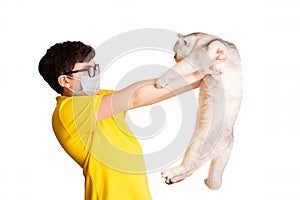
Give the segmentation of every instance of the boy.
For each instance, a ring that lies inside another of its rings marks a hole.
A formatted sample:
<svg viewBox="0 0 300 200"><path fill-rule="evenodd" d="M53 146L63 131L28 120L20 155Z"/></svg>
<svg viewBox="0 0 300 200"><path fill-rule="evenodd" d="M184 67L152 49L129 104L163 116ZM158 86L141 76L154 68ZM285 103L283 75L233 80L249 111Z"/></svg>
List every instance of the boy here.
<svg viewBox="0 0 300 200"><path fill-rule="evenodd" d="M58 43L51 47L41 59L39 65L39 71L41 75L51 88L61 95L57 97L57 104L52 117L52 121L53 129L58 140L66 152L82 167L85 178L85 200L98 200L102 199L115 200L146 200L151 199L147 181L145 166L140 145L130 130L125 121L125 111L139 107L152 104L174 96L189 90L199 87L200 80L204 77L200 73L196 73L183 77L187 85L179 87L174 86L173 90L163 89L156 89L155 84L156 80L147 80L135 83L119 91L100 90L100 72L99 65L94 63L95 52L93 48L80 42L69 42ZM211 64L219 62L218 57Z"/></svg>

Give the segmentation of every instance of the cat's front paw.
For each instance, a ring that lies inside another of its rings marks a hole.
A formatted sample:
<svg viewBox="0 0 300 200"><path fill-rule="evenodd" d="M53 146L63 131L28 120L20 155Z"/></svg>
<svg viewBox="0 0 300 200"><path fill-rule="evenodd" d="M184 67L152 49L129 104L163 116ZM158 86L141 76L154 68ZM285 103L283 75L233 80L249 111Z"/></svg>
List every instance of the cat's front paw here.
<svg viewBox="0 0 300 200"><path fill-rule="evenodd" d="M155 86L156 88L160 89L164 88L168 85L168 81L165 80L161 78L157 80Z"/></svg>

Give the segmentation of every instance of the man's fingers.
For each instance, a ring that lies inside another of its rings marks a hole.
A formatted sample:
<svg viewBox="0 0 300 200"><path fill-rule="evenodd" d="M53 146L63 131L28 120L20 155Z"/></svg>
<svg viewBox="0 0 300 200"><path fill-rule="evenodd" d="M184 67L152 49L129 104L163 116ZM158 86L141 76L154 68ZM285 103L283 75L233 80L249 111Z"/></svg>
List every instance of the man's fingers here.
<svg viewBox="0 0 300 200"><path fill-rule="evenodd" d="M213 65L221 64L221 63L226 61L228 59L226 58L217 58L213 61Z"/></svg>
<svg viewBox="0 0 300 200"><path fill-rule="evenodd" d="M219 55L224 54L224 50L218 48L216 53Z"/></svg>
<svg viewBox="0 0 300 200"><path fill-rule="evenodd" d="M226 57L222 57L223 53L224 55L224 50L218 48L216 52L216 57L213 62L214 65L219 64L225 61L226 61L227 58Z"/></svg>
<svg viewBox="0 0 300 200"><path fill-rule="evenodd" d="M221 71L217 70L209 70L207 74L216 75L220 75L223 73Z"/></svg>
<svg viewBox="0 0 300 200"><path fill-rule="evenodd" d="M223 54L224 54L224 50L220 49L217 49L216 54L216 59L220 59Z"/></svg>

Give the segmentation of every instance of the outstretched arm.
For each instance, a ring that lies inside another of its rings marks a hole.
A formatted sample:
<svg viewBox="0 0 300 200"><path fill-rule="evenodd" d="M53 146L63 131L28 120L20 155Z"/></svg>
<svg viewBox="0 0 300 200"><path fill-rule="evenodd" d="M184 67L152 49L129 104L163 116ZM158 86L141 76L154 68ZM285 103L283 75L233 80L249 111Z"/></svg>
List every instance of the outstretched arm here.
<svg viewBox="0 0 300 200"><path fill-rule="evenodd" d="M98 122L115 114L139 107L153 104L172 97L193 89L199 87L200 81L203 77L197 72L194 73L187 75L178 80L175 81L166 88L158 89L155 87L156 79L151 79L138 82L131 85L123 89L110 94L104 96L99 107L97 116Z"/></svg>
<svg viewBox="0 0 300 200"><path fill-rule="evenodd" d="M206 75L202 75L198 72L193 72L195 73L185 75L176 80L172 81L167 87L159 89L155 87L157 79L153 79L141 81L133 84L123 89L110 94L104 96L99 107L98 111L97 120L100 121L104 119L125 111L143 106L150 105L158 102L172 97L193 89L199 86L201 79ZM219 63L225 60L218 57L223 53L218 53L216 58L212 61L211 66Z"/></svg>

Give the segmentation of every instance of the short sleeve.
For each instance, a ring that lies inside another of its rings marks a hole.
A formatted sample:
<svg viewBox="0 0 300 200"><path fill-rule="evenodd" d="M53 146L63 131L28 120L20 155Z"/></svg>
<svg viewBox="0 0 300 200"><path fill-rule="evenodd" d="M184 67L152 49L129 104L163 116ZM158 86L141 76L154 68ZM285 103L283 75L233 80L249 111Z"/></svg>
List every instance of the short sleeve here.
<svg viewBox="0 0 300 200"><path fill-rule="evenodd" d="M58 97L57 100L58 104L53 114L52 121L53 129L57 138L62 146L72 158L82 166L85 159L88 154L89 148L92 142L93 138L93 134L98 125L97 118L97 114L99 105L104 94L100 94L93 96L85 96L63 97Z"/></svg>

